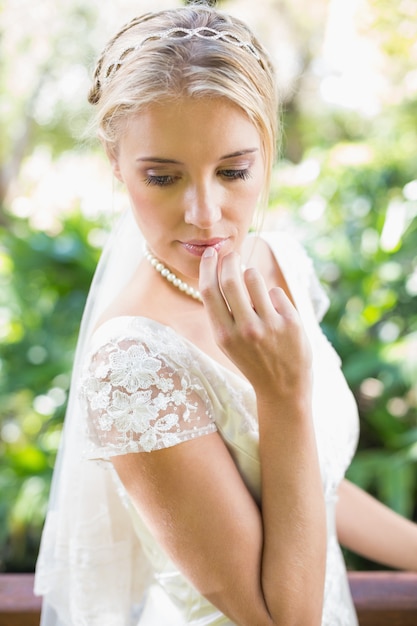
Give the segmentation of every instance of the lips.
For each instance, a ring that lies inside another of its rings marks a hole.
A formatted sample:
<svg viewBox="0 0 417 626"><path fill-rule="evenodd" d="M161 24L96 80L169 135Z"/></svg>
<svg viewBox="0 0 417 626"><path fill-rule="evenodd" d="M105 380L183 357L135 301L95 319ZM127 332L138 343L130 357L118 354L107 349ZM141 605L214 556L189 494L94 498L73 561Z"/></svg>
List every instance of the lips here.
<svg viewBox="0 0 417 626"><path fill-rule="evenodd" d="M180 242L187 251L196 256L201 256L208 247L213 247L218 253L226 242L228 238L214 238L207 240L192 240Z"/></svg>

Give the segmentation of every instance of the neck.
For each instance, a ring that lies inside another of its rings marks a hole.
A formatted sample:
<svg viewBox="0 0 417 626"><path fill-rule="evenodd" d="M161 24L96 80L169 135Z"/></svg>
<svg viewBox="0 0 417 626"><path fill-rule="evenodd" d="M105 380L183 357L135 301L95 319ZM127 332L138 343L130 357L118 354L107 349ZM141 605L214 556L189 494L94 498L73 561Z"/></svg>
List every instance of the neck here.
<svg viewBox="0 0 417 626"><path fill-rule="evenodd" d="M200 302L203 302L199 291L181 279L175 274L156 257L153 254L147 247L145 250L145 257L160 275L175 288L177 289L185 295L190 297Z"/></svg>

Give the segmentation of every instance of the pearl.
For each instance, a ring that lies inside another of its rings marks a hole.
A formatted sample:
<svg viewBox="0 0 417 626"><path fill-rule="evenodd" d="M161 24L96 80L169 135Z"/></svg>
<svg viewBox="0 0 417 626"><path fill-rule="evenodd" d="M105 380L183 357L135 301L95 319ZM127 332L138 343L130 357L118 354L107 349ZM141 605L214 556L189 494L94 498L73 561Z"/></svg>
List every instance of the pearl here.
<svg viewBox="0 0 417 626"><path fill-rule="evenodd" d="M152 255L148 249L145 249L144 256L161 276L182 292L196 300L203 302L200 292L189 285L184 281L183 281L161 263L157 258Z"/></svg>

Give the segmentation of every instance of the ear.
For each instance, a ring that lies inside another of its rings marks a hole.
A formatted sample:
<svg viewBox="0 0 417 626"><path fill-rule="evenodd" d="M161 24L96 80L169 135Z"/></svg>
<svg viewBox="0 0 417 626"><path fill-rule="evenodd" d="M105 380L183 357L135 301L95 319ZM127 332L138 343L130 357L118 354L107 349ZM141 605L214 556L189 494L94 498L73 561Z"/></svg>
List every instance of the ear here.
<svg viewBox="0 0 417 626"><path fill-rule="evenodd" d="M105 146L105 150L114 174L119 181L124 182L120 169L119 160L119 156L116 148L108 147L110 146Z"/></svg>

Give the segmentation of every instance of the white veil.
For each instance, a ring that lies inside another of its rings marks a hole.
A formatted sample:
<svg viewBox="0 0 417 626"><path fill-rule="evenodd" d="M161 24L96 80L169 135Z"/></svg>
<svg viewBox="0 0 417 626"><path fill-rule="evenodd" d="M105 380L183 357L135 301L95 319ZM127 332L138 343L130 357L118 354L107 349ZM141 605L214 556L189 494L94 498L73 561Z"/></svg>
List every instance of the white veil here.
<svg viewBox="0 0 417 626"><path fill-rule="evenodd" d="M143 237L129 209L121 217L110 235L98 264L85 307L75 357L69 400L60 447L55 467L48 511L35 573L35 594L44 596L41 626L123 626L135 622L134 607L139 604L148 580L147 566L110 466L86 459L87 441L85 420L78 396L78 386L91 334L101 314L129 280L143 255Z"/></svg>

